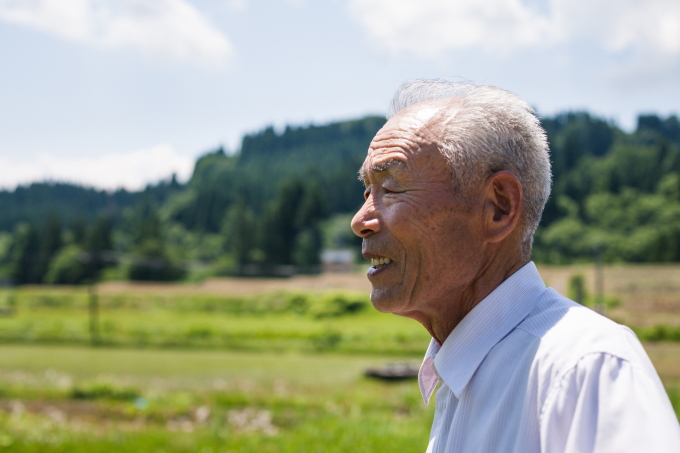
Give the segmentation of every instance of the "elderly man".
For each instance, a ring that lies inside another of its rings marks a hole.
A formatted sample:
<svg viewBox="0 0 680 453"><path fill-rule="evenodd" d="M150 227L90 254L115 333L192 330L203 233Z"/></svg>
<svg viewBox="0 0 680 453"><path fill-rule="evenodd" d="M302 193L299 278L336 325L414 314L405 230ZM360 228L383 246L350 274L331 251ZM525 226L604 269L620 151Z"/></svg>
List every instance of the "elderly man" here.
<svg viewBox="0 0 680 453"><path fill-rule="evenodd" d="M531 108L516 95L496 87L422 80L403 85L393 100L388 122L374 137L360 173L366 187L364 205L351 222L354 233L363 238L363 256L373 261L367 275L372 284L371 301L379 311L410 317L421 323L433 337L419 373L420 389L426 404L439 382L428 452L571 452L680 452L680 427L661 382L635 335L629 330L565 298L544 284L530 258L532 238L550 191L550 166L546 136Z"/></svg>

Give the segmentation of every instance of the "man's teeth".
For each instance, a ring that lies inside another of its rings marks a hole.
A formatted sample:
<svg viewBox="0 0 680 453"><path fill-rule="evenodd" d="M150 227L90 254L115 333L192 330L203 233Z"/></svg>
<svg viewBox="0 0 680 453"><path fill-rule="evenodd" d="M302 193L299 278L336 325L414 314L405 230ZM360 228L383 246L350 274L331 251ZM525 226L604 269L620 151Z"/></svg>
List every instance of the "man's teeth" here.
<svg viewBox="0 0 680 453"><path fill-rule="evenodd" d="M391 263L391 259L389 258L382 257L380 258L373 258L371 259L371 263L373 267L378 268Z"/></svg>

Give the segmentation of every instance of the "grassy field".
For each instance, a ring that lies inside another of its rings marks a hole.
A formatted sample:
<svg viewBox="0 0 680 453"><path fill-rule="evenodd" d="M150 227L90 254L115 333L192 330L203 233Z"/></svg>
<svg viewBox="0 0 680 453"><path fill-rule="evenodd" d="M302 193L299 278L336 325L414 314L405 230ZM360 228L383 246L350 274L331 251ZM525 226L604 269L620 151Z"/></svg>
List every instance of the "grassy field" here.
<svg viewBox="0 0 680 453"><path fill-rule="evenodd" d="M137 284L112 282L97 287L98 315L96 342L103 345L122 347L181 347L260 351L330 351L343 353L421 355L429 336L418 324L410 320L374 312L368 299L369 285L364 275L356 274L330 274L319 276L300 276L288 279L216 279L197 284ZM0 343L89 344L93 339L89 321L87 288L57 287L26 287L0 290L0 326ZM615 320L631 326L642 340L680 341L680 266L618 266L605 269L605 291L608 297L619 301L618 305L609 307L605 314ZM540 267L545 282L566 294L568 278L578 274L583 275L592 295L594 282L592 266Z"/></svg>
<svg viewBox="0 0 680 453"><path fill-rule="evenodd" d="M614 296L620 300L620 305L607 310L606 315L622 323L639 327L647 327L657 325L680 326L680 266L676 265L621 265L604 267L604 288L605 294ZM595 282L594 267L589 265L558 267L548 266L538 267L545 282L563 294L567 292L567 281L574 274L583 274L590 292L595 293Z"/></svg>
<svg viewBox="0 0 680 453"><path fill-rule="evenodd" d="M97 287L98 319L97 347L92 347L89 312L90 296L86 288L56 287L27 287L0 291L0 450L20 452L266 452L270 451L339 452L419 452L424 450L434 407L423 405L415 381L387 385L363 377L364 368L392 361L419 361L430 338L415 321L375 312L367 298L369 287L363 275L298 276L290 279L216 279L197 284L138 284L111 282ZM680 409L680 341L673 335L680 330L680 266L621 266L605 268L605 293L621 302L605 311L605 315L634 327L641 338L677 340L643 342L668 391L677 413ZM591 292L594 284L592 266L540 267L544 281L564 294L570 277L582 273Z"/></svg>
<svg viewBox="0 0 680 453"><path fill-rule="evenodd" d="M286 354L210 351L118 349L31 345L0 346L0 449L17 452L108 452L112 451L167 452L347 452L422 452L425 448L434 408L423 404L415 382L385 383L363 378L364 368L395 360L394 356L357 356L333 354ZM676 344L647 345L650 354L665 382L671 385L671 395L678 411L680 401L675 386L680 378L680 347Z"/></svg>
<svg viewBox="0 0 680 453"><path fill-rule="evenodd" d="M220 349L260 351L327 351L369 354L404 354L421 355L429 339L425 330L410 320L373 311L366 294L343 292L297 292L293 293L274 293L239 297L204 294L138 294L134 293L102 294L98 297L99 306L97 343L105 346ZM3 295L14 303L11 315L0 318L0 343L89 344L93 337L90 329L87 291L83 289L61 288L25 288Z"/></svg>
<svg viewBox="0 0 680 453"><path fill-rule="evenodd" d="M366 379L362 374L365 367L382 363L388 358L377 356L366 357L330 354L316 355L199 351L106 349L36 346L2 346L0 350L0 408L0 444L12 451L70 452L125 451L273 451L337 452L354 451L424 451L433 407L424 406L414 382L387 384Z"/></svg>

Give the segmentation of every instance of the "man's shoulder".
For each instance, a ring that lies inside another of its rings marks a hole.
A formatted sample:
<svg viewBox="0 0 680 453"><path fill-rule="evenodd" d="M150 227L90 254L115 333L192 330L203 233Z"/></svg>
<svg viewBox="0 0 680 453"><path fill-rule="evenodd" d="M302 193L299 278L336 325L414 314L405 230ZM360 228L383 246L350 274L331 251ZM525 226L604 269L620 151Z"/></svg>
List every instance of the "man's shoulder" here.
<svg viewBox="0 0 680 453"><path fill-rule="evenodd" d="M609 354L628 361L637 362L642 350L640 343L630 329L562 296L550 287L545 292L532 311L516 329L532 336L538 341L535 359L548 363L557 370L565 371L573 366L586 355L596 353Z"/></svg>

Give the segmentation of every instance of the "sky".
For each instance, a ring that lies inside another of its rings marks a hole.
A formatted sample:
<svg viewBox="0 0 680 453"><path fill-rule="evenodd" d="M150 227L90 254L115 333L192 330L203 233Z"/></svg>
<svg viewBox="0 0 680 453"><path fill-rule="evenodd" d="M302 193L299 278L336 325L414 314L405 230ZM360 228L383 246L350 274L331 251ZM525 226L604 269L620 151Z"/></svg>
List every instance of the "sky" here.
<svg viewBox="0 0 680 453"><path fill-rule="evenodd" d="M680 114L680 0L0 0L0 187L8 189L35 181L66 181L109 190L123 187L133 191L176 173L182 182L189 178L197 156L221 146L235 153L243 136L269 126L320 124L372 114L383 115L394 91L408 79L450 77L499 86L523 96L542 116L583 108L630 131L639 113Z"/></svg>

